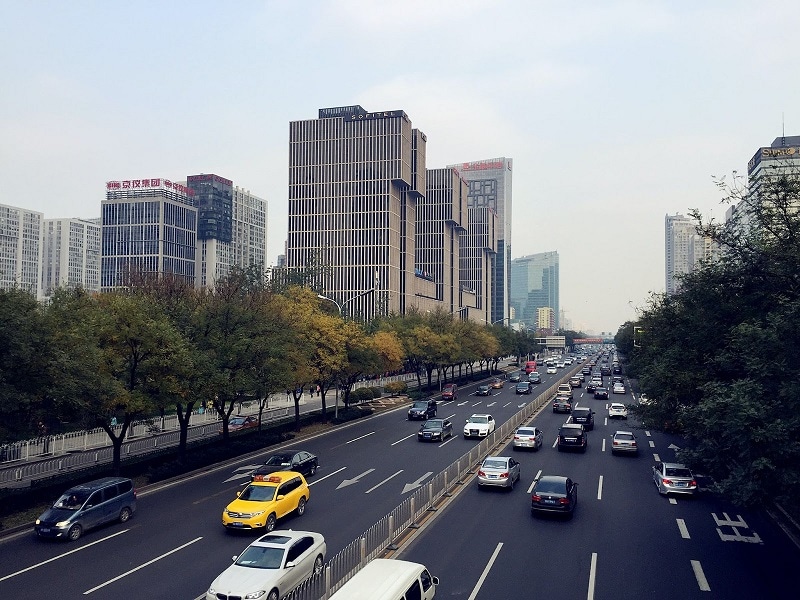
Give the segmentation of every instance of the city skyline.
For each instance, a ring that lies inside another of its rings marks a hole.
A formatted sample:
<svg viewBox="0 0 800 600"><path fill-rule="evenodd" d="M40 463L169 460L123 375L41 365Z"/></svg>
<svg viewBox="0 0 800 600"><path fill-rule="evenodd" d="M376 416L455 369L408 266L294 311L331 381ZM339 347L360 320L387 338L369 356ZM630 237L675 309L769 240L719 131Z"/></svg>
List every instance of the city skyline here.
<svg viewBox="0 0 800 600"><path fill-rule="evenodd" d="M120 5L89 1L76 7L55 3L4 3L7 30L0 51L5 76L0 126L3 136L0 175L6 183L0 204L41 212L48 219L98 217L106 181L151 172L177 180L189 173L221 173L269 203L268 266L283 252L288 230L288 125L325 106L403 107L433 140L426 161L430 169L497 156L514 157L513 257L558 250L561 261L561 306L576 330L614 331L646 304L651 292L664 293L664 216L696 208L720 221L727 210L712 179L744 172L753 152L781 134L800 131L800 83L794 77L800 58L775 48L792 46L800 10L794 3L772 1L756 5L718 0L700 5L601 1L580 7L508 0L490 11L480 2L406 2L402 14L416 25L404 28L395 6L344 0L307 6L270 2L225 5L204 1L142 6L133 13ZM590 294L586 270L593 264L614 273L614 287L603 294ZM30 28L37 30L37 44L30 44Z"/></svg>

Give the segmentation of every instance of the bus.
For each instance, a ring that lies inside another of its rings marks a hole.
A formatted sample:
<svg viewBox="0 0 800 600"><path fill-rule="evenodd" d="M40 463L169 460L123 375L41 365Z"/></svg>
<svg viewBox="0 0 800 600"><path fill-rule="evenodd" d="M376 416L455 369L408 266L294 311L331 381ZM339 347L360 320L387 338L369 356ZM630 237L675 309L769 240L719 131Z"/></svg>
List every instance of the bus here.
<svg viewBox="0 0 800 600"><path fill-rule="evenodd" d="M528 374L537 370L537 364L536 360L530 360L525 363L525 373Z"/></svg>

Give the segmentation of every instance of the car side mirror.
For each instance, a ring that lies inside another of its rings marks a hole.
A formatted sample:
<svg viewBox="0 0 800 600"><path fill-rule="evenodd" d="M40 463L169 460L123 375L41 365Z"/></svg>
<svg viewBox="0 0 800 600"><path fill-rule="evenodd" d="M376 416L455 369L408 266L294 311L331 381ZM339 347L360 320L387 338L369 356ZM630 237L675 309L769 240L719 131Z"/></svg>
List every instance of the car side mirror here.
<svg viewBox="0 0 800 600"><path fill-rule="evenodd" d="M240 497L241 493L241 491L237 491L236 496L238 498Z"/></svg>
<svg viewBox="0 0 800 600"><path fill-rule="evenodd" d="M232 557L232 561L234 562L236 561L238 557L237 555L233 555Z"/></svg>
<svg viewBox="0 0 800 600"><path fill-rule="evenodd" d="M289 561L285 564L285 568L294 568L296 565L297 564L293 561Z"/></svg>
<svg viewBox="0 0 800 600"><path fill-rule="evenodd" d="M276 499L277 500L281 500L285 498L285 495L281 494L279 494Z"/></svg>
<svg viewBox="0 0 800 600"><path fill-rule="evenodd" d="M431 580L434 586L438 586L439 584L439 578L435 576L433 576Z"/></svg>

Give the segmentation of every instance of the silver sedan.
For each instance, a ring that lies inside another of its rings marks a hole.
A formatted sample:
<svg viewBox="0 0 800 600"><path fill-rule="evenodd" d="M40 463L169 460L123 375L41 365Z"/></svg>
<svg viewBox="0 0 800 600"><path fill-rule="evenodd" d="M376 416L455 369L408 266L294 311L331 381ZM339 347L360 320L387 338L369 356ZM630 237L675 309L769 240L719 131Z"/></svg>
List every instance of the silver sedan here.
<svg viewBox="0 0 800 600"><path fill-rule="evenodd" d="M654 482L660 494L665 496L671 493L687 494L691 495L695 493L697 489L697 483L695 478L690 469L683 464L658 462L652 468Z"/></svg>
<svg viewBox="0 0 800 600"><path fill-rule="evenodd" d="M543 435L541 430L532 426L526 426L524 427L519 427L515 432L513 440L513 449L532 449L536 451L543 445Z"/></svg>
<svg viewBox="0 0 800 600"><path fill-rule="evenodd" d="M506 487L513 490L514 483L520 479L520 465L514 458L508 457L497 456L485 458L478 471L477 480L479 487L490 486Z"/></svg>

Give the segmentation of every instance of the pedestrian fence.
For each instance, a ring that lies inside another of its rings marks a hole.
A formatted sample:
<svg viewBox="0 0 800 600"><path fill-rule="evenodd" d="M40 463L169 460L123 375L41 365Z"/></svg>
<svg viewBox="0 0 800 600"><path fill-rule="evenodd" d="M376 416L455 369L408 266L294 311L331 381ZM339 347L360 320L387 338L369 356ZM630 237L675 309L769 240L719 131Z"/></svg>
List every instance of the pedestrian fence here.
<svg viewBox="0 0 800 600"><path fill-rule="evenodd" d="M479 464L494 448L502 443L520 426L529 420L540 408L554 397L558 384L568 380L567 376L548 388L533 401L525 404L512 418L438 474L434 475L430 481L414 490L402 503L372 526L366 532L328 560L322 572L306 581L287 596L284 600L326 600L349 579L371 560L391 553L399 548L398 544L419 526L426 512L435 511L442 500L449 496L456 487L470 483Z"/></svg>

